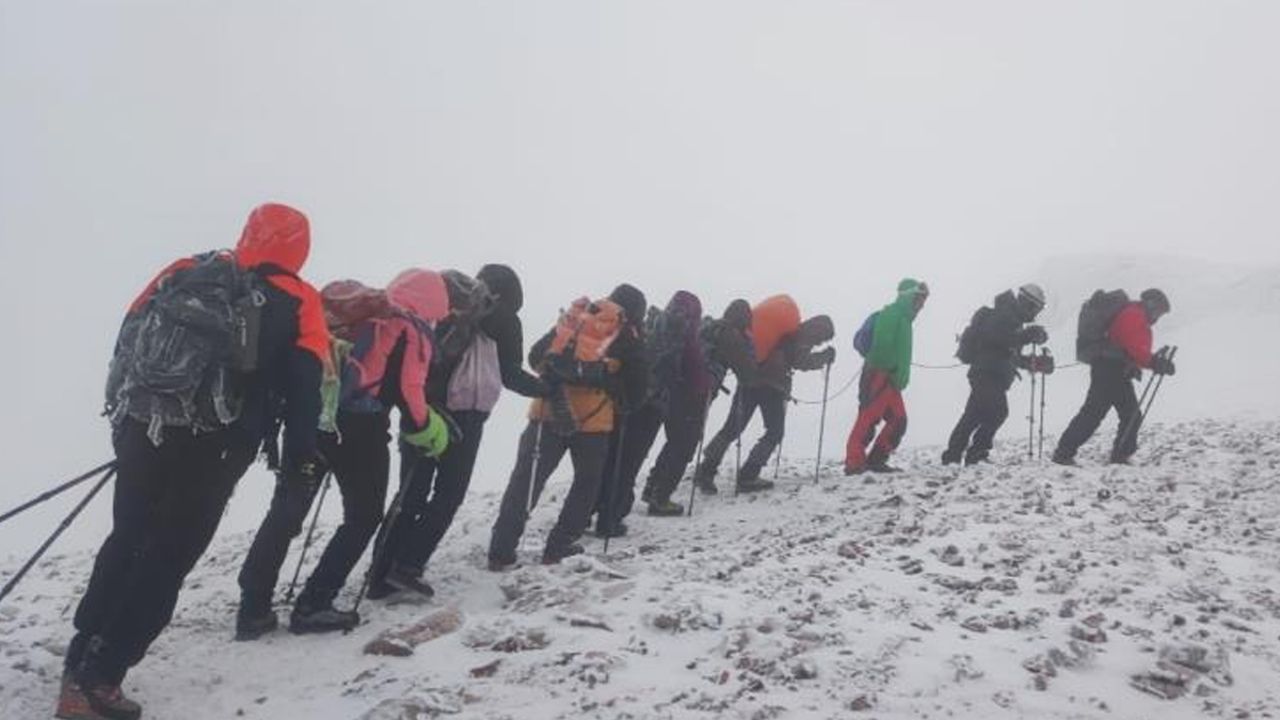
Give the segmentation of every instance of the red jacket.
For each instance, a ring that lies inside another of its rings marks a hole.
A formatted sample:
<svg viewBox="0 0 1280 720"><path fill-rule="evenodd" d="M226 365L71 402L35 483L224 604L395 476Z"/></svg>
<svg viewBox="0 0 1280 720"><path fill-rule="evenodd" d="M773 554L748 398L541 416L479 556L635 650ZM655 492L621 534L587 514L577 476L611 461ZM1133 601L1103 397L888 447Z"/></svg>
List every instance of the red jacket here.
<svg viewBox="0 0 1280 720"><path fill-rule="evenodd" d="M1108 332L1109 341L1123 351L1135 365L1141 368L1150 368L1153 355L1152 345L1153 341L1151 327L1142 303L1132 302L1119 312L1112 323Z"/></svg>

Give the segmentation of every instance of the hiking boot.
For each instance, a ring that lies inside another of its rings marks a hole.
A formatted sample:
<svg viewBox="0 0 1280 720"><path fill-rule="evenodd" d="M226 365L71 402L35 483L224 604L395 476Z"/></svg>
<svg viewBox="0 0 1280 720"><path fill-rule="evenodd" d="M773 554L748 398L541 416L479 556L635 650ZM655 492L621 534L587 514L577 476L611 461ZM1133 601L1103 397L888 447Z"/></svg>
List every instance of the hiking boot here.
<svg viewBox="0 0 1280 720"><path fill-rule="evenodd" d="M845 476L853 476L863 474L866 470L865 464L861 465L855 465L845 464L843 471Z"/></svg>
<svg viewBox="0 0 1280 720"><path fill-rule="evenodd" d="M90 687L78 685L92 710L99 716L108 720L138 720L142 713L142 707L137 703L127 698L118 685L101 684Z"/></svg>
<svg viewBox="0 0 1280 720"><path fill-rule="evenodd" d="M421 579L420 575L412 570L398 565L393 567L386 577L386 583L394 589L412 593L427 598L434 597L434 589L428 583Z"/></svg>
<svg viewBox="0 0 1280 720"><path fill-rule="evenodd" d="M950 451L945 451L941 457L941 463L945 466L959 464L961 461L961 455L958 453L953 453Z"/></svg>
<svg viewBox="0 0 1280 720"><path fill-rule="evenodd" d="M736 486L738 493L748 493L768 490L773 489L775 485L772 481L766 480L757 477L755 478L747 478L737 482Z"/></svg>
<svg viewBox="0 0 1280 720"><path fill-rule="evenodd" d="M385 579L371 581L364 597L373 600L385 600L392 597L398 593L398 588L393 586Z"/></svg>
<svg viewBox="0 0 1280 720"><path fill-rule="evenodd" d="M323 606L312 607L299 603L291 613L289 631L294 634L313 634L343 631L349 631L357 627L360 621L359 613L352 611L341 611L334 608L331 603L327 603Z"/></svg>
<svg viewBox="0 0 1280 720"><path fill-rule="evenodd" d="M985 453L981 454L977 454L969 456L965 460L965 466L973 466L986 464L990 464L989 456Z"/></svg>
<svg viewBox="0 0 1280 720"><path fill-rule="evenodd" d="M653 491L647 484L641 494L640 499L642 503L648 504L652 504L654 498Z"/></svg>
<svg viewBox="0 0 1280 720"><path fill-rule="evenodd" d="M277 615L273 610L260 611L248 610L242 606L237 615L235 641L253 641L276 630L280 623Z"/></svg>
<svg viewBox="0 0 1280 720"><path fill-rule="evenodd" d="M544 552L542 559L542 565L548 565L557 564L565 559L586 553L582 544L574 543L569 544L569 545L557 548L547 548Z"/></svg>
<svg viewBox="0 0 1280 720"><path fill-rule="evenodd" d="M684 515L684 507L680 504L667 499L659 501L650 501L648 505L648 515L658 517L675 517Z"/></svg>
<svg viewBox="0 0 1280 720"><path fill-rule="evenodd" d="M595 535L599 538L616 538L625 537L628 533L628 526L620 520L611 527L598 524L595 531Z"/></svg>
<svg viewBox="0 0 1280 720"><path fill-rule="evenodd" d="M1051 461L1055 464L1070 467L1079 467L1079 466L1074 457L1059 452L1055 452L1051 457Z"/></svg>
<svg viewBox="0 0 1280 720"><path fill-rule="evenodd" d="M883 474L901 473L903 471L899 468L888 464L887 461L878 461L869 463L865 468L872 473Z"/></svg>
<svg viewBox="0 0 1280 720"><path fill-rule="evenodd" d="M710 496L718 494L718 489L715 483L714 478L706 476L694 476L694 483L702 494Z"/></svg>
<svg viewBox="0 0 1280 720"><path fill-rule="evenodd" d="M60 692L55 712L55 717L64 720L101 720L105 717L96 712L91 706L87 697L70 672L63 674Z"/></svg>

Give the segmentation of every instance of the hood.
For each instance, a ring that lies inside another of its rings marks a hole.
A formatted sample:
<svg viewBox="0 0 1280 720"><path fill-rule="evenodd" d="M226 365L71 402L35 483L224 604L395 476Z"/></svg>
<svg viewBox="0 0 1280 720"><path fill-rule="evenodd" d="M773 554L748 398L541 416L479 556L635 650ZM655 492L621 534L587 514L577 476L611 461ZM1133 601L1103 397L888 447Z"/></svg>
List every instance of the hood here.
<svg viewBox="0 0 1280 720"><path fill-rule="evenodd" d="M523 292L520 279L513 269L506 265L498 264L487 264L478 271L476 278L484 283L496 298L495 310L514 315L519 312L523 305Z"/></svg>
<svg viewBox="0 0 1280 720"><path fill-rule="evenodd" d="M673 295L666 306L665 312L670 315L677 315L687 320L686 327L693 328L695 333L702 316L702 306L699 298L691 292L680 290Z"/></svg>
<svg viewBox="0 0 1280 720"><path fill-rule="evenodd" d="M750 304L745 299L736 299L729 304L724 312L722 318L727 325L739 331L745 331L750 328L752 320L752 312Z"/></svg>
<svg viewBox="0 0 1280 720"><path fill-rule="evenodd" d="M448 298L450 311L456 318L467 319L486 316L492 309L494 304L493 297L487 285L458 270L444 270L441 275L445 282Z"/></svg>
<svg viewBox="0 0 1280 720"><path fill-rule="evenodd" d="M386 291L387 299L395 308L429 322L437 322L449 314L449 299L445 281L439 273L424 269L412 268L401 272L388 285Z"/></svg>
<svg viewBox="0 0 1280 720"><path fill-rule="evenodd" d="M265 264L275 265L291 273L298 274L309 255L310 241L309 223L305 215L293 208L282 204L268 203L255 208L248 217L235 251L237 262L241 267L250 268Z"/></svg>
<svg viewBox="0 0 1280 720"><path fill-rule="evenodd" d="M644 293L632 285L624 283L616 287L609 295L609 299L620 306L624 310L626 323L639 327L643 322L646 315L647 301Z"/></svg>
<svg viewBox="0 0 1280 720"><path fill-rule="evenodd" d="M925 283L911 278L904 278L898 285L897 289L898 293L894 304L911 313L913 317L918 312L929 295L929 289Z"/></svg>
<svg viewBox="0 0 1280 720"><path fill-rule="evenodd" d="M801 345L814 346L829 342L834 336L834 325L832 319L826 315L817 315L806 320L800 325L796 333L797 340Z"/></svg>

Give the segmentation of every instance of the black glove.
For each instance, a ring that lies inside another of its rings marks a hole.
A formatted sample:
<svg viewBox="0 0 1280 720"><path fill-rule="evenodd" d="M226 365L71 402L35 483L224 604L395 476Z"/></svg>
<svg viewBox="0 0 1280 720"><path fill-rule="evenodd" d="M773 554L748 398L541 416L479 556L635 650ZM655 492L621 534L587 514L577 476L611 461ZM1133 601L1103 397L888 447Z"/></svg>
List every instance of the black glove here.
<svg viewBox="0 0 1280 720"><path fill-rule="evenodd" d="M1165 375L1170 376L1175 375L1176 369L1174 361L1164 354L1157 354L1152 358L1151 371L1157 375Z"/></svg>
<svg viewBox="0 0 1280 720"><path fill-rule="evenodd" d="M1055 362L1052 355L1042 354L1037 356L1031 357L1031 362L1030 369L1035 372L1047 375L1053 373L1055 369Z"/></svg>
<svg viewBox="0 0 1280 720"><path fill-rule="evenodd" d="M322 458L318 457L304 460L298 463L286 473L286 482L304 487L310 492L315 493L328 469Z"/></svg>
<svg viewBox="0 0 1280 720"><path fill-rule="evenodd" d="M1038 345L1046 343L1048 339L1047 333L1043 327L1039 325L1029 325L1022 330L1019 337L1021 344L1025 345L1030 344Z"/></svg>
<svg viewBox="0 0 1280 720"><path fill-rule="evenodd" d="M815 354L816 357L822 365L830 365L834 363L836 356L836 352L835 348L830 346Z"/></svg>

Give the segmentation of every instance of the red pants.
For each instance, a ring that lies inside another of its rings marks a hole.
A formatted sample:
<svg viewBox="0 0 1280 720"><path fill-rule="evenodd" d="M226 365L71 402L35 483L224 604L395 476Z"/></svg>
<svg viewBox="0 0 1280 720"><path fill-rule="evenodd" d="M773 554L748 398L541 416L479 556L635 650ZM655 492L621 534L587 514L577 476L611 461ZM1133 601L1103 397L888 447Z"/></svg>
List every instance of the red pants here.
<svg viewBox="0 0 1280 720"><path fill-rule="evenodd" d="M847 441L845 466L858 471L868 463L867 447L874 441L869 460L874 463L885 462L901 441L906 429L907 419L905 407L901 392L890 383L888 372L864 367L860 382L860 407L859 414ZM885 424L877 436L875 435L876 427L882 420Z"/></svg>

